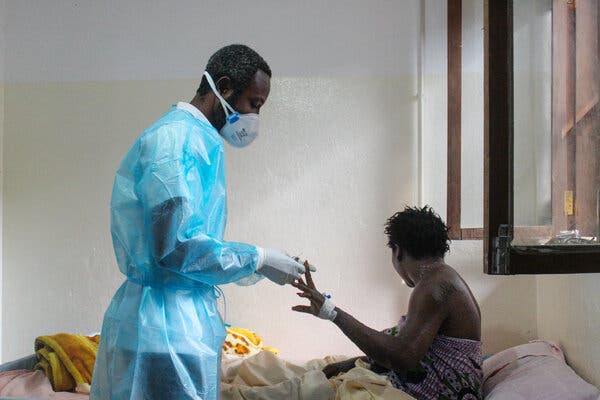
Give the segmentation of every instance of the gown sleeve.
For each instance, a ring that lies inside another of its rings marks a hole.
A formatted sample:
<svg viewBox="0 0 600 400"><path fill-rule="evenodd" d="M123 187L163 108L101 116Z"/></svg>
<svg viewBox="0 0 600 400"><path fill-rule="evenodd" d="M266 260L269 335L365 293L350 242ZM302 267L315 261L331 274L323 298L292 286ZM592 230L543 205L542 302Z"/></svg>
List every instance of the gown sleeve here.
<svg viewBox="0 0 600 400"><path fill-rule="evenodd" d="M249 244L222 241L206 233L207 218L204 191L216 182L203 182L202 177L208 175L198 172L198 169L215 167L208 163L190 163L185 137L177 126L166 126L160 128L158 132L150 133L140 145L139 179L135 189L143 207L146 233L146 237L151 238L148 250L152 255L155 267L168 269L196 281L211 285L218 285L236 281L249 276L254 273L262 258L260 249ZM202 188L203 190L191 190L190 180L194 182L194 188ZM225 215L211 215L210 218L225 218ZM225 196L224 189L219 196Z"/></svg>

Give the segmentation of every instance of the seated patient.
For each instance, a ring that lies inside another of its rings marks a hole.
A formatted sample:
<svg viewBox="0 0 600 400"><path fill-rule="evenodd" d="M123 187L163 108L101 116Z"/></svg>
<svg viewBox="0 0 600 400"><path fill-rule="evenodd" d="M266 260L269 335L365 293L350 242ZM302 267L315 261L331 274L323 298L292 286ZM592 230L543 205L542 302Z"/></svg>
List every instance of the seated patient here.
<svg viewBox="0 0 600 400"><path fill-rule="evenodd" d="M387 375L395 387L419 399L461 400L482 399L481 317L479 307L468 286L455 270L444 262L444 256L449 249L448 228L431 207L408 207L389 218L385 230L392 253L392 261L394 268L407 286L414 289L409 300L408 311L396 326L381 332L368 327L335 305L316 289L308 267L306 271L306 283L300 279L292 284L303 292L297 294L310 300L310 306L293 306L294 311L309 313L322 318L332 320L367 356L325 366L324 373L330 377L354 368L357 359L376 372Z"/></svg>

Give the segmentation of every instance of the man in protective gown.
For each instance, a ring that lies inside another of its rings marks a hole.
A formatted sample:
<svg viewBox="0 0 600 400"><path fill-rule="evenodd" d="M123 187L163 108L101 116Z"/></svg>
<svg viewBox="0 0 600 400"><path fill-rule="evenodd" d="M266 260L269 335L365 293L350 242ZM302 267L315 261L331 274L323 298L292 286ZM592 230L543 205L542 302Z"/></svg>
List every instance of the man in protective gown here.
<svg viewBox="0 0 600 400"><path fill-rule="evenodd" d="M90 396L91 400L151 399L164 400L192 399L199 400L215 400L219 398L219 380L221 348L226 332L216 305L217 285L241 280L249 285L264 276L278 284L290 283L304 271L303 266L282 252L241 243L223 241L226 219L226 200L224 140L236 147L248 146L258 133L258 113L269 94L271 70L261 56L247 46L230 45L216 52L210 59L196 95L190 103L180 102L155 123L144 131L125 156L115 177L111 203L111 231L117 262L126 279L116 293L105 314Z"/></svg>

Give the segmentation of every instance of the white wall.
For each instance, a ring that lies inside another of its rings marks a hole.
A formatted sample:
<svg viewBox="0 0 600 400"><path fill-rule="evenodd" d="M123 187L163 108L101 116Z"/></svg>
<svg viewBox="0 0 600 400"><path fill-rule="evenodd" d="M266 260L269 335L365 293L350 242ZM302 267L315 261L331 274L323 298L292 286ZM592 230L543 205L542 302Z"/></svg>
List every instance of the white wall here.
<svg viewBox="0 0 600 400"><path fill-rule="evenodd" d="M198 79L209 55L223 45L242 41L266 55L273 70L280 76L344 75L349 76L379 74L415 74L418 0L388 1L339 0L325 2L318 0L291 1L263 0L250 2L237 0L226 3L218 0L162 2L106 0L102 1L84 0L79 1L61 0L42 2L35 0L8 1L6 11L8 48L7 79L12 82L94 80L139 80Z"/></svg>
<svg viewBox="0 0 600 400"><path fill-rule="evenodd" d="M332 291L339 304L350 304L349 310L380 328L393 323L404 307L408 290L400 288L390 265L382 228L384 221L399 205L415 202L416 184L411 177L416 161L407 150L413 147L415 108L411 93L411 80L397 77L366 78L361 80L332 78L280 78L273 81L272 97L262 113L262 135L253 146L240 152L227 148L227 162L230 211L227 238L300 252L319 266L318 282L325 289ZM181 81L12 84L7 86L6 146L5 229L5 356L9 358L30 350L34 335L62 330L87 332L99 329L102 314L122 277L114 264L109 234L108 205L114 169L138 133L172 103L194 91L195 81ZM297 301L292 287L282 288L264 282L252 288L226 287L228 322L258 330L269 344L280 348L283 354L294 356L352 352L352 346L338 332L316 338L329 325L288 311ZM313 336L314 345L309 351L290 344ZM363 283L376 290L361 302L353 302L356 293L369 294ZM41 110L39 117L32 116L31 109Z"/></svg>
<svg viewBox="0 0 600 400"><path fill-rule="evenodd" d="M56 2L47 5L28 1L8 4L8 53L6 103L5 247L3 344L6 360L32 352L34 336L61 331L91 332L100 328L101 318L113 292L123 279L115 266L109 234L108 207L112 181L118 163L137 135L175 101L191 99L207 57L220 45L251 35L243 40L262 52L275 72L271 96L261 115L261 136L254 146L240 152L227 148L227 164L230 214L227 238L300 252L319 266L318 283L359 318L380 329L393 324L405 309L409 293L392 271L383 231L384 220L402 205L416 203L416 148L417 84L416 58L418 2L329 2L326 9L319 2L301 3L283 9L278 2L263 2L252 10L242 2L235 3L252 21L240 20L221 31L221 3L209 2L207 13L200 13L192 1L163 18L165 10L122 2ZM229 323L255 329L287 357L304 358L333 353L354 353L357 349L329 324L288 310L297 300L293 290L263 282L252 288L225 287ZM311 349L292 345L297 342L312 343ZM127 27L134 9L137 14L132 27ZM199 24L205 14L211 23ZM105 23L95 23L98 14ZM282 23L293 15L293 23Z"/></svg>
<svg viewBox="0 0 600 400"><path fill-rule="evenodd" d="M584 379L600 388L600 335L600 305L598 293L598 287L600 287L600 274L586 274L584 275L543 276L537 277L538 289L538 303L537 316L539 336L555 341L561 345L564 351L568 362Z"/></svg>
<svg viewBox="0 0 600 400"><path fill-rule="evenodd" d="M308 80L300 78L284 79L273 92L285 104L276 110L276 103L268 104L265 114L270 129L263 142L245 152L235 153L235 160L245 168L229 168L231 218L228 235L244 240L268 244L310 257L319 268L317 278L320 285L332 293L336 302L358 318L375 327L391 326L406 308L408 293L391 267L390 257L382 227L386 219L402 205L416 203L417 183L413 178L417 160L413 150L416 138L416 102L413 95L415 79L380 78L376 79L366 77L360 80L332 78ZM310 316L285 314L290 305L299 303L293 291L263 282L247 291L231 285L225 289L229 299L236 299L265 315L264 332L279 332L269 339L287 354L293 354L288 337L295 337L311 345L309 350L303 346L294 351L293 357L334 353L355 353L359 351L331 324L316 320ZM257 314L237 306L230 312L231 320L243 326L255 326ZM273 299L284 304L282 314L273 309ZM248 202L261 205L248 213ZM255 189L266 185L273 185L264 193ZM279 157L274 160L268 155L278 153ZM295 132L290 135L278 134L284 132Z"/></svg>

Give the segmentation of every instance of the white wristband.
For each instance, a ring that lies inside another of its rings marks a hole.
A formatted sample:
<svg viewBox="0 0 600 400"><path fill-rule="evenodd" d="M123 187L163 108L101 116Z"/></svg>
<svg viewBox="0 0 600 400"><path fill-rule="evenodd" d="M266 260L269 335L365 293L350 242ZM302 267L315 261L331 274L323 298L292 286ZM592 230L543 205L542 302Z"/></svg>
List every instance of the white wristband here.
<svg viewBox="0 0 600 400"><path fill-rule="evenodd" d="M336 318L337 314L335 310L335 305L330 299L326 298L319 312L318 317L324 319L332 321Z"/></svg>

